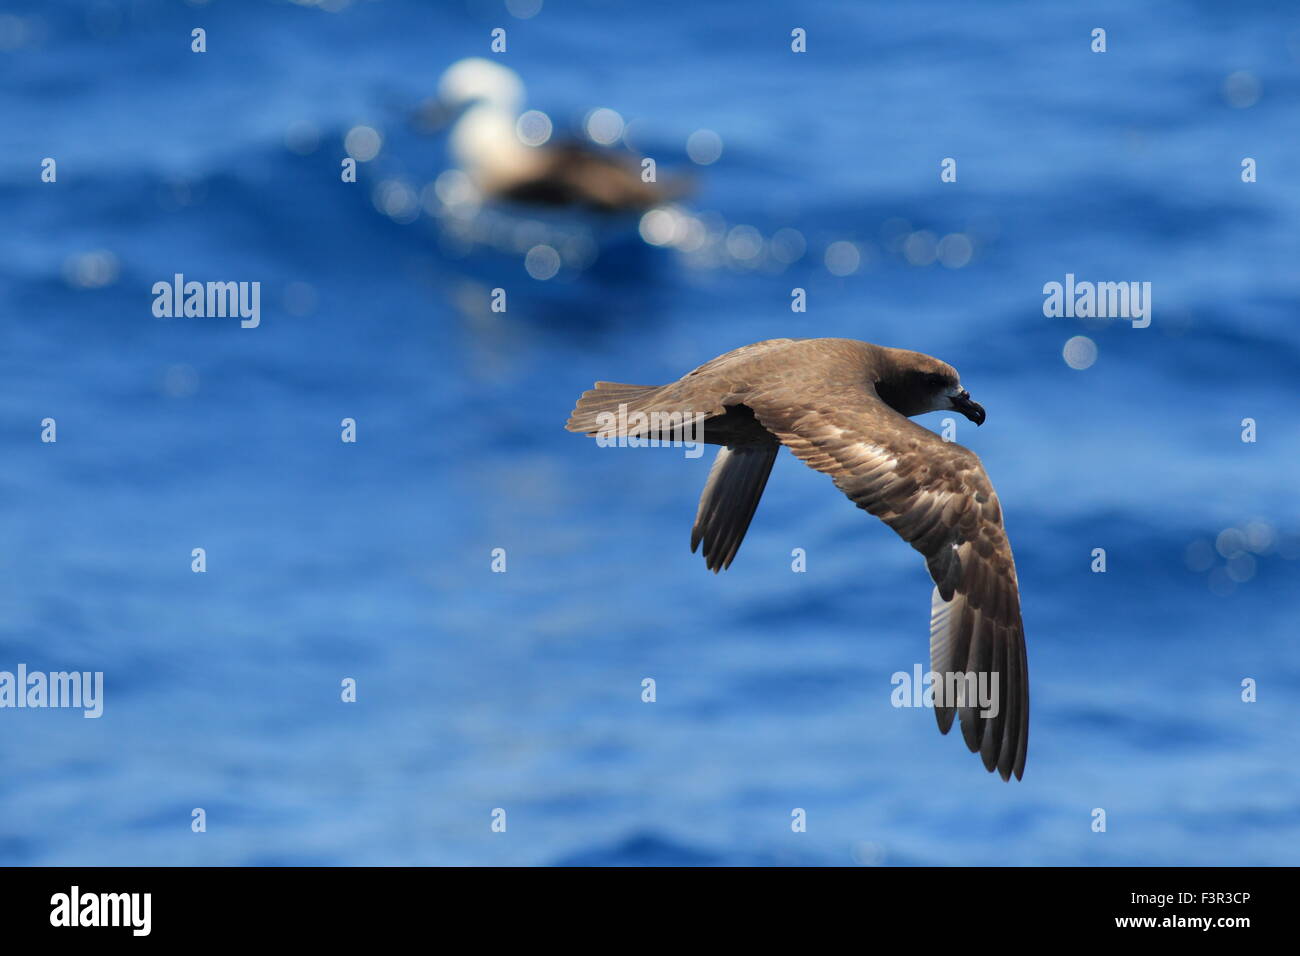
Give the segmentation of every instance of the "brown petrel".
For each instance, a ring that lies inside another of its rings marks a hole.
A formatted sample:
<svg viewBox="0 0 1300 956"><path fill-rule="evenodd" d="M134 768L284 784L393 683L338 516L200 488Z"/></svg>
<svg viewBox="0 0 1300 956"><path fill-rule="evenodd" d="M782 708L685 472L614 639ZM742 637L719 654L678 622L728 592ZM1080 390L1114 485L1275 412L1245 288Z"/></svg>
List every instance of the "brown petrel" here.
<svg viewBox="0 0 1300 956"><path fill-rule="evenodd" d="M656 387L600 382L581 396L566 425L569 431L609 437L647 437L657 421L681 422L680 416L702 416L702 441L722 446L709 473L692 531L692 552L702 544L707 567L716 572L730 566L746 533L781 444L814 469L826 473L852 502L880 519L923 555L934 583L930 630L931 669L951 688L955 675L982 675L998 706L934 706L940 731L946 734L959 714L963 739L989 770L1021 779L1026 759L1029 712L1027 662L1015 567L997 496L976 454L909 420L924 412L952 410L981 425L986 411L969 397L954 367L925 354L848 339L773 339L738 348L702 365L675 382ZM679 440L690 432L680 428L654 437ZM974 700L943 697L945 704Z"/></svg>

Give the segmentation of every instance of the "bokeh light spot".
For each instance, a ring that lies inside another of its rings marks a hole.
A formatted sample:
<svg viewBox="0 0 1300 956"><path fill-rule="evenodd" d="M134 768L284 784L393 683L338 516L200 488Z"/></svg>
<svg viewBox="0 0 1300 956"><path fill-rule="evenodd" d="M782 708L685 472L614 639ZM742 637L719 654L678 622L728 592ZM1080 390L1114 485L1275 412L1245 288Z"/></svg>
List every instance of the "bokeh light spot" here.
<svg viewBox="0 0 1300 956"><path fill-rule="evenodd" d="M360 125L352 128L346 135L344 145L346 153L358 162L368 162L374 159L380 152L382 141L379 133L371 126Z"/></svg>
<svg viewBox="0 0 1300 956"><path fill-rule="evenodd" d="M551 137L553 130L553 125L548 115L538 110L528 110L519 117L516 123L516 133L521 142L529 146L539 146L547 142Z"/></svg>
<svg viewBox="0 0 1300 956"><path fill-rule="evenodd" d="M826 250L824 257L824 263L827 269L831 274L842 277L850 275L857 271L861 263L861 255L857 247L853 242L842 240L831 243Z"/></svg>
<svg viewBox="0 0 1300 956"><path fill-rule="evenodd" d="M1080 335L1070 338L1063 347L1062 354L1065 362L1071 369L1084 370L1094 365L1098 357L1098 349L1094 341L1089 337Z"/></svg>
<svg viewBox="0 0 1300 956"><path fill-rule="evenodd" d="M526 271L532 278L544 281L553 278L559 271L561 264L561 258L557 250L548 245L543 244L534 246L526 253L525 264Z"/></svg>
<svg viewBox="0 0 1300 956"><path fill-rule="evenodd" d="M624 127L624 121L620 114L609 108L599 108L592 111L587 115L584 125L585 130L589 138L598 144L605 146L611 146L618 142L623 135Z"/></svg>
<svg viewBox="0 0 1300 956"><path fill-rule="evenodd" d="M721 157L723 146L721 138L716 132L706 129L700 129L691 134L687 141L686 147L689 158L694 162L700 165L709 165L717 161Z"/></svg>

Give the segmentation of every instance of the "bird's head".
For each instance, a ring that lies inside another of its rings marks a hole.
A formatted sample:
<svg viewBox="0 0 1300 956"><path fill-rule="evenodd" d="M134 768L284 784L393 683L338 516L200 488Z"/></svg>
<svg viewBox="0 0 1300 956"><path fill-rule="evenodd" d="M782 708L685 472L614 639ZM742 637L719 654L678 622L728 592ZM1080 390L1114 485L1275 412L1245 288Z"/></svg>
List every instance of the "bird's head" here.
<svg viewBox="0 0 1300 956"><path fill-rule="evenodd" d="M877 391L883 401L899 412L909 417L933 411L956 411L980 426L986 419L985 408L972 400L969 393L961 384L959 375L953 367L928 355L890 348L892 361L888 372L876 385Z"/></svg>
<svg viewBox="0 0 1300 956"><path fill-rule="evenodd" d="M458 61L445 71L438 84L438 99L448 107L453 109L482 104L508 112L518 113L524 100L524 86L518 75L508 67L481 57L470 57Z"/></svg>
<svg viewBox="0 0 1300 956"><path fill-rule="evenodd" d="M476 108L505 116L513 124L524 102L525 94L523 83L514 71L500 64L481 57L470 57L459 60L446 69L440 78L436 95L423 102L415 112L413 119L419 129L427 133L440 131L463 117L465 113Z"/></svg>

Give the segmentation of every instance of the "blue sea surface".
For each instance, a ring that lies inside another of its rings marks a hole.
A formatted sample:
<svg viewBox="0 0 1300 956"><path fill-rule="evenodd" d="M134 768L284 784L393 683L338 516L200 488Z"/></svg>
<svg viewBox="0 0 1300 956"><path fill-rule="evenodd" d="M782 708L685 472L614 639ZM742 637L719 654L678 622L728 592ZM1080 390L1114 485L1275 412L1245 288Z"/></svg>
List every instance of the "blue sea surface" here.
<svg viewBox="0 0 1300 956"><path fill-rule="evenodd" d="M0 12L0 669L103 671L104 716L59 709L0 709L0 864L1163 865L1300 864L1300 639L1300 415L1299 9L1274 3L707 3L550 1L526 20L497 3L9 2ZM779 336L858 338L931 353L955 365L989 421L957 428L996 484L1017 558L1032 680L1031 748L1023 782L1002 783L924 710L891 706L891 675L927 661L930 582L919 555L785 452L733 567L714 576L687 543L709 460L671 449L605 449L562 428L577 396L597 379L658 384L739 345ZM492 28L507 29L506 63L561 132L602 106L628 120L625 141L697 187L671 214L689 240L655 247L645 222L486 208L468 220L439 202L448 141L409 122L449 64L488 51ZM1152 283L1152 324L1045 316L1043 285L1066 278ZM185 278L261 282L262 320L154 317L152 285ZM383 146L352 184L340 179L345 137L359 126L377 130ZM524 253L541 240L565 253L553 279L530 276ZM724 148L710 166L690 161L687 138L712 129ZM1096 346L1095 364L1073 369L1062 350L1079 335ZM41 182L42 158L57 160L57 183ZM190 52L193 28L206 29L207 53ZM793 28L807 30L807 53L791 52ZM791 311L791 289L806 289L807 312Z"/></svg>

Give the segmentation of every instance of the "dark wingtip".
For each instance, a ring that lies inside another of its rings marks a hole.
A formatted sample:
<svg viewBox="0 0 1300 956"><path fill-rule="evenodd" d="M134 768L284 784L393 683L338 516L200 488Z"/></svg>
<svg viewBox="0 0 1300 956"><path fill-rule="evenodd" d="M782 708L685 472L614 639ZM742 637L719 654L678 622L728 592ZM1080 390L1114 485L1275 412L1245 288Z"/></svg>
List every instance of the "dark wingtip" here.
<svg viewBox="0 0 1300 956"><path fill-rule="evenodd" d="M935 711L938 727L942 735L947 735L951 729L955 715L955 711L951 708L946 708L936 707Z"/></svg>

